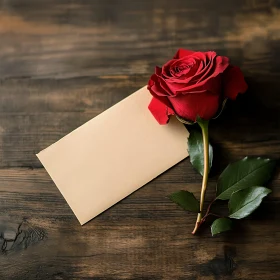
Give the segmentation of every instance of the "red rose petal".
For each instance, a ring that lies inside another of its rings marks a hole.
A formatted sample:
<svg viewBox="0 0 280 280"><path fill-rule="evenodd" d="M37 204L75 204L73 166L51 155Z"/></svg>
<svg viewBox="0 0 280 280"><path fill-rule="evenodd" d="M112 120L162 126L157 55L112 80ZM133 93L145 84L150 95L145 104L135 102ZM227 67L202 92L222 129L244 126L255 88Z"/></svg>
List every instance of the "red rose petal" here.
<svg viewBox="0 0 280 280"><path fill-rule="evenodd" d="M215 52L208 52L206 53L205 54L206 58L204 61L205 64L201 71L196 74L198 75L194 76L194 78L197 82L198 83L206 81L209 78L215 77L221 73L223 73L228 66L229 64L229 60L227 57L221 56L217 56Z"/></svg>
<svg viewBox="0 0 280 280"><path fill-rule="evenodd" d="M168 95L168 94L162 86L160 82L163 81L163 82L165 81L161 78L159 78L154 74L153 74L150 79L148 83L147 89L149 90L151 94L161 102L167 106L171 108L173 107L167 97ZM154 80L155 79L157 80Z"/></svg>
<svg viewBox="0 0 280 280"><path fill-rule="evenodd" d="M204 92L202 93L197 93L185 95L179 95L175 97L168 97L169 100L177 115L187 120L196 121L197 115L204 119L208 120L214 117L219 109L220 101L220 96L209 92Z"/></svg>
<svg viewBox="0 0 280 280"><path fill-rule="evenodd" d="M224 95L224 96L233 100L235 100L238 94L246 92L248 86L244 79L244 77L239 67L233 66L229 66L226 70L223 75Z"/></svg>
<svg viewBox="0 0 280 280"><path fill-rule="evenodd" d="M163 125L168 123L169 119L169 115L174 115L174 111L170 108L164 104L156 98L153 97L148 107L150 111L159 124Z"/></svg>
<svg viewBox="0 0 280 280"><path fill-rule="evenodd" d="M153 74L150 78L149 82L148 83L148 89L151 93L152 95L157 96L166 96L170 93L166 92L166 89L168 90L168 88L163 88L162 87L160 81L161 83L161 79L164 83L164 80L160 77L159 77L155 74Z"/></svg>
<svg viewBox="0 0 280 280"><path fill-rule="evenodd" d="M157 66L155 68L155 74L157 75L161 75L162 71L162 68L161 68Z"/></svg>
<svg viewBox="0 0 280 280"><path fill-rule="evenodd" d="M174 58L174 59L178 59L192 54L194 53L194 51L182 49L178 49L178 50L175 55Z"/></svg>
<svg viewBox="0 0 280 280"><path fill-rule="evenodd" d="M182 87L177 89L177 95L181 93L183 94L199 92L207 91L211 92L215 94L220 94L221 90L221 83L220 78L219 76L226 70L229 65L229 60L227 57L217 56L208 61L208 64L199 75L192 77L196 79L200 78L194 84L194 81L189 81L187 85L187 83ZM208 53L212 53L214 52L210 52Z"/></svg>
<svg viewBox="0 0 280 280"><path fill-rule="evenodd" d="M181 95L185 95L197 93L203 93L208 92L213 94L220 95L222 90L221 75L216 76L218 77L209 78L204 81L200 82L201 83L195 84L185 85L185 87L177 88L176 96Z"/></svg>
<svg viewBox="0 0 280 280"><path fill-rule="evenodd" d="M208 51L210 52L195 52L194 55L196 57L200 60L204 61L206 65L207 61L208 55L210 58L216 56L216 53L212 51Z"/></svg>
<svg viewBox="0 0 280 280"><path fill-rule="evenodd" d="M171 65L173 64L175 60L171 60L169 61L163 65L162 70L162 76L167 79L171 78L172 76L170 72Z"/></svg>
<svg viewBox="0 0 280 280"><path fill-rule="evenodd" d="M215 57L217 56L215 52L211 51L203 53L197 52L193 55L195 56L201 61L202 65L198 70L193 76L191 80L190 79L191 84L198 83L201 81L202 81L206 78L203 77L210 77L209 71L211 71L215 70L213 65Z"/></svg>

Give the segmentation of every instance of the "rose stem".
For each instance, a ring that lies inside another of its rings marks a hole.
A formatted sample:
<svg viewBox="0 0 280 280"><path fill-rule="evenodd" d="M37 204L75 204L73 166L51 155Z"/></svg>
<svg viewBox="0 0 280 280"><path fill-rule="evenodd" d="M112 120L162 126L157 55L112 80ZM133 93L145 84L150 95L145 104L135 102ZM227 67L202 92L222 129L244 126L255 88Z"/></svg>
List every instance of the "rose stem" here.
<svg viewBox="0 0 280 280"><path fill-rule="evenodd" d="M202 214L205 196L207 186L209 170L209 146L208 127L209 121L206 121L199 118L197 121L202 131L203 140L204 154L204 169L202 185L200 201L200 211L198 214L194 230L193 230L192 234L195 234L201 222L202 218Z"/></svg>
<svg viewBox="0 0 280 280"><path fill-rule="evenodd" d="M204 216L201 220L197 227L197 231L202 224L203 223L205 222L207 217L210 216L214 216L220 218L225 218L222 216L217 214L211 213L210 212L211 207L212 205L216 200L215 198L209 205L206 212Z"/></svg>

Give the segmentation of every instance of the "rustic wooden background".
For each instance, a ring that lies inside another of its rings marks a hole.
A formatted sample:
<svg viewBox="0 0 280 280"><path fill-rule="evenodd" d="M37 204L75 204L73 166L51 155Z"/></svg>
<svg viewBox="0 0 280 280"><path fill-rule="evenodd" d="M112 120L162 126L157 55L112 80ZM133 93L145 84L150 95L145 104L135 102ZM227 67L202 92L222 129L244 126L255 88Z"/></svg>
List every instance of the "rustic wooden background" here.
<svg viewBox="0 0 280 280"><path fill-rule="evenodd" d="M280 176L278 171L270 184L274 192L255 214L248 219L238 222L233 232L212 238L208 227L197 236L191 235L196 215L185 213L165 197L176 190L187 189L199 196L201 177L194 170L187 159L160 176L124 200L82 227L77 220L37 158L35 154L90 119L96 116L146 83L155 65L160 65L173 55L179 47L197 50L214 50L231 58L233 64L239 65L245 73L251 90L229 105L223 117L211 124L210 133L215 152L214 169L210 180L207 201L214 195L215 182L219 173L228 162L250 155L264 155L280 158L280 137L279 132L280 108L280 0L171 0L95 0L89 1L67 0L0 0L0 249L0 279L83 279L108 280L123 279L140 280L259 279L280 280Z"/></svg>

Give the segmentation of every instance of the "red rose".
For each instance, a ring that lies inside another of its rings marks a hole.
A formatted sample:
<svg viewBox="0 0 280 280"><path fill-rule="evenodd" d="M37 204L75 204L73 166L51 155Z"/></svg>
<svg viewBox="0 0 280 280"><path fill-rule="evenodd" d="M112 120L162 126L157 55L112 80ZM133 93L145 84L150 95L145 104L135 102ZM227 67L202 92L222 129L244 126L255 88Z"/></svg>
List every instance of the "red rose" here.
<svg viewBox="0 0 280 280"><path fill-rule="evenodd" d="M195 121L198 116L203 119L208 120L212 118L216 115L221 104L225 98L236 99L238 93L244 93L247 89L247 85L240 69L229 64L229 58L222 56L218 56L214 51L204 52L197 52L181 49L179 49L173 59L167 62L162 68L156 66L155 73L151 77L148 84L148 89L154 97L149 105L149 109L153 115L160 124L166 124L169 119L169 115L175 115L188 120Z"/></svg>

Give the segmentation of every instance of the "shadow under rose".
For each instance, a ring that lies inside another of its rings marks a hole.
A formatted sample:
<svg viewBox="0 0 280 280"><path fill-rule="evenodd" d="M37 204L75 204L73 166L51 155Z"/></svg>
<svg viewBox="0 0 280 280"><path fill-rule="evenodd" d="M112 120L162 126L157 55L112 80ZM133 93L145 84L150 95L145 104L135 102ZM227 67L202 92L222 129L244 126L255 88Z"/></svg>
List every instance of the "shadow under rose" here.
<svg viewBox="0 0 280 280"><path fill-rule="evenodd" d="M214 147L214 175L219 169L219 167L223 167L228 158L234 159L238 160L246 156L266 156L274 158L278 158L280 154L279 146L280 142L279 128L280 118L280 112L277 107L280 103L280 94L276 94L280 87L280 75L270 76L259 75L254 75L246 78L249 86L249 90L245 94L239 95L235 101L228 101L225 110L219 118L211 121L209 130L211 142Z"/></svg>

